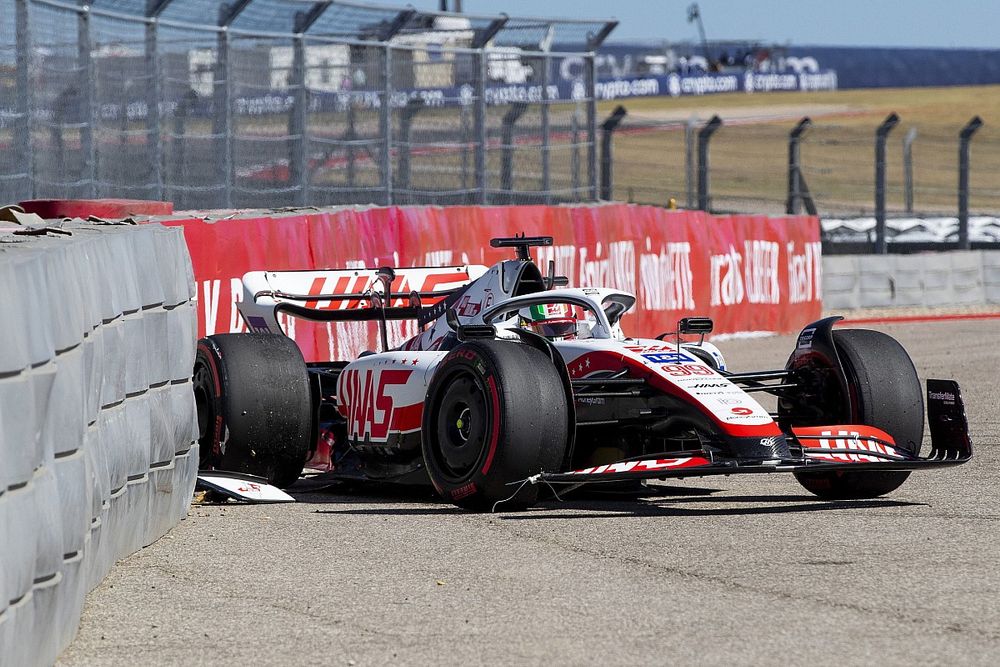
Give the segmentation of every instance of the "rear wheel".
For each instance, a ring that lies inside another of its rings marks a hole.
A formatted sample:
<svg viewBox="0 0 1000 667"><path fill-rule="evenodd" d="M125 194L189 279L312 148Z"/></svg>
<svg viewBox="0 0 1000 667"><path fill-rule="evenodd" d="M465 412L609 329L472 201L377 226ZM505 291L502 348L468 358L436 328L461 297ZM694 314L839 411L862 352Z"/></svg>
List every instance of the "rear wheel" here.
<svg viewBox="0 0 1000 667"><path fill-rule="evenodd" d="M912 361L904 349L895 339L881 332L857 329L833 331L834 343L846 374L849 393L850 414L843 414L843 410L831 411L824 419L825 423L865 424L881 429L892 436L898 448L915 455L919 454L923 435L924 411L922 388ZM908 471L868 472L833 471L820 473L795 473L796 478L805 489L825 499L861 499L881 496L898 488L910 476Z"/></svg>
<svg viewBox="0 0 1000 667"><path fill-rule="evenodd" d="M199 425L200 467L255 474L280 487L290 486L299 478L311 446L312 420L312 402L308 374L301 352L291 339L277 334L247 333L213 335L199 341L194 372L194 387Z"/></svg>
<svg viewBox="0 0 1000 667"><path fill-rule="evenodd" d="M460 507L487 512L500 500L502 510L527 508L538 499L538 485L526 484L519 490L514 484L544 470L556 470L561 464L568 440L569 416L567 400L560 375L550 359L540 351L523 343L475 339L453 349L436 370L425 402L422 435L423 456L430 479L441 496Z"/></svg>

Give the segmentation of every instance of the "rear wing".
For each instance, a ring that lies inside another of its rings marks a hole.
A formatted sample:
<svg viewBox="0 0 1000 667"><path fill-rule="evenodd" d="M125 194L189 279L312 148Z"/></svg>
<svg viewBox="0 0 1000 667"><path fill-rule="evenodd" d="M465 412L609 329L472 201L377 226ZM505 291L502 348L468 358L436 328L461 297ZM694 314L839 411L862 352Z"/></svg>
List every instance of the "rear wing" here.
<svg viewBox="0 0 1000 667"><path fill-rule="evenodd" d="M367 268L305 271L258 271L246 273L242 278L243 294L238 310L251 331L281 333L277 313L320 322L378 321L416 319L422 325L439 317L470 283L486 273L489 267L479 265L368 269Z"/></svg>

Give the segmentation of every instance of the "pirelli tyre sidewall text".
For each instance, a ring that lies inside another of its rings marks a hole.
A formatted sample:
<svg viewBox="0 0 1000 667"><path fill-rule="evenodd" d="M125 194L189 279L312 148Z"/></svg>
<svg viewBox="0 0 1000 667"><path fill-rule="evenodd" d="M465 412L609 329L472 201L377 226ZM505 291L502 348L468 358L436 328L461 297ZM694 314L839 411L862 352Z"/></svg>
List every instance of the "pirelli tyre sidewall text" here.
<svg viewBox="0 0 1000 667"><path fill-rule="evenodd" d="M422 451L428 474L435 488L442 497L458 506L473 510L490 510L500 500L499 510L524 509L538 499L538 486L513 484L540 472L557 470L563 459L568 438L568 402L564 385L551 359L536 348L519 342L485 339L465 342L452 350L437 368L427 394L422 425Z"/></svg>
<svg viewBox="0 0 1000 667"><path fill-rule="evenodd" d="M213 335L199 340L194 371L194 389L198 415L201 468L249 473L266 478L270 483L280 487L291 486L300 475L312 443L313 404L307 369L301 352L292 340L282 335L263 333Z"/></svg>

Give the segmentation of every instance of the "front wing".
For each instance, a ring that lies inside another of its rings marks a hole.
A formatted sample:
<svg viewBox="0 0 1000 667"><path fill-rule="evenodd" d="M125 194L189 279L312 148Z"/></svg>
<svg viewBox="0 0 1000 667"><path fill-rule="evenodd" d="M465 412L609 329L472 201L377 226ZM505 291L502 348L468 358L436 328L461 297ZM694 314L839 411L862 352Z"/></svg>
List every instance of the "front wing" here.
<svg viewBox="0 0 1000 667"><path fill-rule="evenodd" d="M924 470L951 467L968 462L973 454L963 402L957 382L950 380L927 380L927 413L932 445L930 456L923 458L915 456L895 446L886 434L872 427L843 425L795 429L789 439L793 450L801 453L788 459L758 460L719 459L710 451L690 451L656 454L573 471L550 473L544 472L537 476L536 481L565 484L585 484L643 479L660 479L720 475L784 472L864 471L868 472Z"/></svg>

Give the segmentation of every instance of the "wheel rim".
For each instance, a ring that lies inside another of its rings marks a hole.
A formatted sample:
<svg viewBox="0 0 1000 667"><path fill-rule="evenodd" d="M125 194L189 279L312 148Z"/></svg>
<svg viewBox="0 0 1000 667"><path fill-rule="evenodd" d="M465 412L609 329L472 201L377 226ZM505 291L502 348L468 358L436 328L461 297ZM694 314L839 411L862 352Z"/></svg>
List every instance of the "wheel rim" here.
<svg viewBox="0 0 1000 667"><path fill-rule="evenodd" d="M476 378L466 373L459 373L451 378L442 394L437 407L436 436L433 451L438 466L447 477L453 480L463 480L472 474L481 460L485 450L491 419L484 388Z"/></svg>

